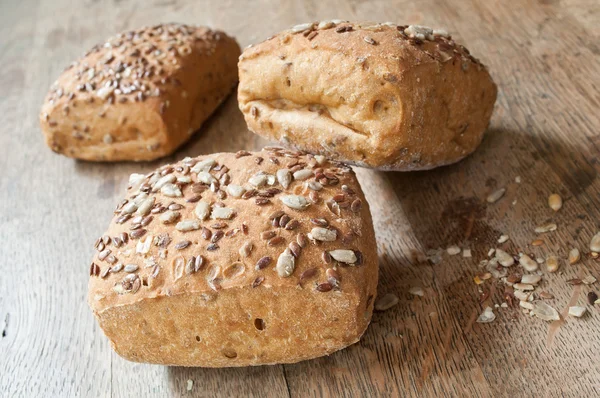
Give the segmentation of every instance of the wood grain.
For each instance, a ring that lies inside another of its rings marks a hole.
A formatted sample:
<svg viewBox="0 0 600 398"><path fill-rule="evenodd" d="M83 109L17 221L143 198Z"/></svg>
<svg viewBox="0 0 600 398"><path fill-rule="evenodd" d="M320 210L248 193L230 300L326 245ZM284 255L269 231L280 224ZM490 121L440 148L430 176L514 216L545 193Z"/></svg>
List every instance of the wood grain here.
<svg viewBox="0 0 600 398"><path fill-rule="evenodd" d="M572 246L586 253L590 238L600 227L600 190L598 157L600 144L600 3L594 0L527 0L375 1L337 0L326 2L279 0L234 1L124 0L114 2L51 0L0 2L0 171L0 375L0 396L128 397L132 396L251 397L506 396L590 397L600 395L600 319L597 305L582 319L568 318L557 328L514 309L496 309L497 319L491 324L473 323L483 308L473 277L481 270L478 265L502 233L512 238L502 246L515 253L519 249L543 257L553 253L564 259ZM190 155L261 147L265 142L247 131L234 96L226 102L187 146L171 157L151 164L98 164L79 162L54 155L43 143L36 116L46 90L65 65L88 48L119 30L168 21L210 25L230 32L245 46L299 22L333 18L419 23L446 28L487 64L500 89L493 122L479 151L457 165L426 172L394 173L357 170L374 214L381 268L380 294L395 293L401 299L397 307L376 314L362 342L328 357L292 365L222 370L174 368L129 363L114 354L86 305L87 269L94 239L106 228L108 214L119 199L130 173L150 171L159 164ZM585 295L599 285L574 288L565 281L588 272L600 279L600 264L584 255L581 265L562 265L562 274L545 275L543 288L556 296L551 304L562 313L571 301L585 306ZM473 258L443 255L440 264L417 262L415 253L454 245L472 249ZM551 221L558 223L558 231L543 236L544 246L532 247L535 226ZM502 303L503 285L486 282L481 289L491 292L488 304ZM545 204L550 193L560 193L565 204L557 214ZM486 195L500 187L508 189L505 197L492 206L485 202ZM412 287L422 286L426 295L417 298L407 292ZM195 382L187 392L187 380Z"/></svg>

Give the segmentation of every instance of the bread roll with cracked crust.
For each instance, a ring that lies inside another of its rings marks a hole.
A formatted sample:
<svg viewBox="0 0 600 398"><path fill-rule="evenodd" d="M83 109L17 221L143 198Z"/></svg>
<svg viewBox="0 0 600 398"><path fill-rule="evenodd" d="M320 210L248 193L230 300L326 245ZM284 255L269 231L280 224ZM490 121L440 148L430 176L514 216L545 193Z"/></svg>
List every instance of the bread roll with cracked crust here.
<svg viewBox="0 0 600 398"><path fill-rule="evenodd" d="M95 47L67 68L52 86L42 107L40 118L41 127L49 147L56 152L75 158L94 161L153 160L170 154L193 134L229 94L237 82L237 59L241 50L234 39L221 32L202 27L195 27L177 24L165 24L122 33Z"/></svg>
<svg viewBox="0 0 600 398"><path fill-rule="evenodd" d="M289 363L329 354L358 341L370 322L376 290L378 271L376 244L369 208L354 173L349 167L315 156L277 148L269 148L259 152L224 153L185 160L173 165L167 165L148 175L132 175L125 200L118 205L106 234L95 242L97 251L90 267L89 304L116 352L128 360L170 365L220 367Z"/></svg>
<svg viewBox="0 0 600 398"><path fill-rule="evenodd" d="M238 95L239 105L251 131L285 145L353 164L387 170L423 170L456 162L474 151L480 143L491 116L497 93L497 88L485 67L445 32L418 26L397 26L392 24L358 23L327 21L296 26L245 50L240 58Z"/></svg>

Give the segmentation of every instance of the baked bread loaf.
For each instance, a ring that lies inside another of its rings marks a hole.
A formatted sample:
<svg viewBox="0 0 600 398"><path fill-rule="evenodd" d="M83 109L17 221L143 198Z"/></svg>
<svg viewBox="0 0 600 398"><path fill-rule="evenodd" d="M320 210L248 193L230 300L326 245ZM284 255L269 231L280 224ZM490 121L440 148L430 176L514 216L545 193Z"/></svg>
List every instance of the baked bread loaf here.
<svg viewBox="0 0 600 398"><path fill-rule="evenodd" d="M251 131L285 145L357 165L387 170L418 170L429 169L458 161L476 149L490 120L497 93L497 89L486 68L463 47L455 42L447 33L420 26L399 26L389 23L384 24L327 21L296 26L245 50L240 58L239 73L238 102Z"/></svg>
<svg viewBox="0 0 600 398"><path fill-rule="evenodd" d="M374 233L369 208L353 171L347 166L327 161L322 157L271 147L259 152L224 153L185 159L177 164L164 166L147 175L132 175L126 199L119 204L107 232L94 244L97 251L90 267L89 304L116 352L128 360L170 365L220 367L289 363L329 354L358 341L368 325L371 317L378 276L378 263Z"/></svg>
<svg viewBox="0 0 600 398"><path fill-rule="evenodd" d="M193 134L227 96L237 83L237 64L240 48L234 39L219 31L176 24L166 24L122 33L95 47L65 70L51 88L41 110L40 123L48 145L56 152L71 157L92 161L151 160L170 154Z"/></svg>

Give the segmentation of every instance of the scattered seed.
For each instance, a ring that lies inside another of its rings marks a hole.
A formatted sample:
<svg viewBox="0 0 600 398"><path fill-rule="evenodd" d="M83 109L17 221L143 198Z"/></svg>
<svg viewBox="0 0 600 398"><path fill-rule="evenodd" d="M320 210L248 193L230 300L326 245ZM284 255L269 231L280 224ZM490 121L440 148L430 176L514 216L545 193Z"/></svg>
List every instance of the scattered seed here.
<svg viewBox="0 0 600 398"><path fill-rule="evenodd" d="M543 291L539 293L539 297L542 299L553 299L554 297L551 293L544 291Z"/></svg>
<svg viewBox="0 0 600 398"><path fill-rule="evenodd" d="M551 255L546 260L546 264L548 272L554 273L555 272L559 269L560 265L559 260L557 256Z"/></svg>
<svg viewBox="0 0 600 398"><path fill-rule="evenodd" d="M397 305L399 301L398 297L394 294L390 293L387 293L379 299L377 301L374 306L375 310L380 311L385 311Z"/></svg>
<svg viewBox="0 0 600 398"><path fill-rule="evenodd" d="M538 268L538 263L536 262L527 255L525 254L520 258L519 263L526 271L532 272L537 270Z"/></svg>
<svg viewBox="0 0 600 398"><path fill-rule="evenodd" d="M570 250L568 258L569 264L572 265L576 264L580 259L580 251L576 248L572 248L574 249Z"/></svg>
<svg viewBox="0 0 600 398"><path fill-rule="evenodd" d="M459 254L461 251L460 247L459 247L455 245L451 245L453 246L449 246L446 251L447 251L448 254L452 256L455 255Z"/></svg>
<svg viewBox="0 0 600 398"><path fill-rule="evenodd" d="M597 293L593 292L589 292L587 295L588 302L590 305L594 305L598 299L598 297Z"/></svg>
<svg viewBox="0 0 600 398"><path fill-rule="evenodd" d="M501 244L509 240L509 236L507 235L502 235L498 238L497 242L500 244Z"/></svg>
<svg viewBox="0 0 600 398"><path fill-rule="evenodd" d="M513 285L514 289L527 291L531 291L535 289L533 285L525 283L516 283Z"/></svg>
<svg viewBox="0 0 600 398"><path fill-rule="evenodd" d="M523 275L521 279L521 283L524 284L536 285L540 282L541 278L541 276L536 274L530 274L526 275Z"/></svg>
<svg viewBox="0 0 600 398"><path fill-rule="evenodd" d="M500 188L489 195L486 200L487 200L488 203L494 203L496 202L503 197L506 191L506 189L504 188Z"/></svg>
<svg viewBox="0 0 600 398"><path fill-rule="evenodd" d="M537 239L531 242L532 247L533 246L540 246L544 244L544 241L540 239Z"/></svg>
<svg viewBox="0 0 600 398"><path fill-rule="evenodd" d="M548 199L548 204L551 209L555 211L557 211L561 209L563 202L561 197L557 194L551 194Z"/></svg>
<svg viewBox="0 0 600 398"><path fill-rule="evenodd" d="M534 315L543 320L548 321L560 320L560 316L556 310L547 304L539 301L534 303L534 307L532 311Z"/></svg>
<svg viewBox="0 0 600 398"><path fill-rule="evenodd" d="M584 282L579 278L573 278L568 280L567 279L567 283L571 285L578 286L576 285L580 285Z"/></svg>
<svg viewBox="0 0 600 398"><path fill-rule="evenodd" d="M555 231L557 228L557 224L553 223L549 223L547 224L546 224L536 227L534 231L539 234L541 233L545 233Z"/></svg>
<svg viewBox="0 0 600 398"><path fill-rule="evenodd" d="M582 279L582 283L588 285L594 284L597 280L594 276L590 275L587 275Z"/></svg>
<svg viewBox="0 0 600 398"><path fill-rule="evenodd" d="M509 267L513 265L514 263L514 258L506 252L505 251L500 249L496 249L495 251L495 255L499 263L504 267Z"/></svg>
<svg viewBox="0 0 600 398"><path fill-rule="evenodd" d="M597 234L593 236L590 242L590 250L597 253L600 252L600 232L597 233Z"/></svg>
<svg viewBox="0 0 600 398"><path fill-rule="evenodd" d="M587 310L585 307L579 306L571 306L573 307L569 307L568 314L571 316L575 317L580 318L584 315Z"/></svg>
<svg viewBox="0 0 600 398"><path fill-rule="evenodd" d="M493 311L494 310L490 307L486 307L484 311L480 314L476 321L478 323L489 323L493 322L496 318L496 316Z"/></svg>
<svg viewBox="0 0 600 398"><path fill-rule="evenodd" d="M418 286L414 286L409 289L409 293L413 295L422 297L424 296L424 292L423 288Z"/></svg>
<svg viewBox="0 0 600 398"><path fill-rule="evenodd" d="M328 282L324 282L317 285L315 289L320 292L328 292L332 290L333 286Z"/></svg>

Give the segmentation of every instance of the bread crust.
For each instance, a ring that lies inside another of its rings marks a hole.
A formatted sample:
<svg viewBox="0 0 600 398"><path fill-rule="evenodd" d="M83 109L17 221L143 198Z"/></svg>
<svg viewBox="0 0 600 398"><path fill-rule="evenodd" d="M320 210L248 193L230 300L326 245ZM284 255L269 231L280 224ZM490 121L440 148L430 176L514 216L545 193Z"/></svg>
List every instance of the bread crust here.
<svg viewBox="0 0 600 398"><path fill-rule="evenodd" d="M224 153L184 160L174 165L167 165L148 175L133 175L126 199L120 203L107 231L95 244L96 251L90 270L88 301L100 325L117 353L128 360L169 365L219 367L290 363L329 354L358 341L370 322L377 285L378 265L375 237L369 208L353 171L345 165L330 162L321 157L270 147L260 152Z"/></svg>
<svg viewBox="0 0 600 398"><path fill-rule="evenodd" d="M357 165L388 170L423 170L456 162L474 151L480 143L491 116L497 93L497 89L486 68L463 47L455 42L447 33L418 26L400 26L389 24L326 21L320 23L304 24L278 34L257 45L247 48L240 57L238 101L250 130L284 145Z"/></svg>
<svg viewBox="0 0 600 398"><path fill-rule="evenodd" d="M67 68L52 86L41 109L40 124L48 145L54 151L70 157L94 161L153 160L170 154L193 134L229 94L237 82L237 59L241 51L236 41L222 32L206 28L175 24L164 24L122 33L110 38L105 44L96 46Z"/></svg>

